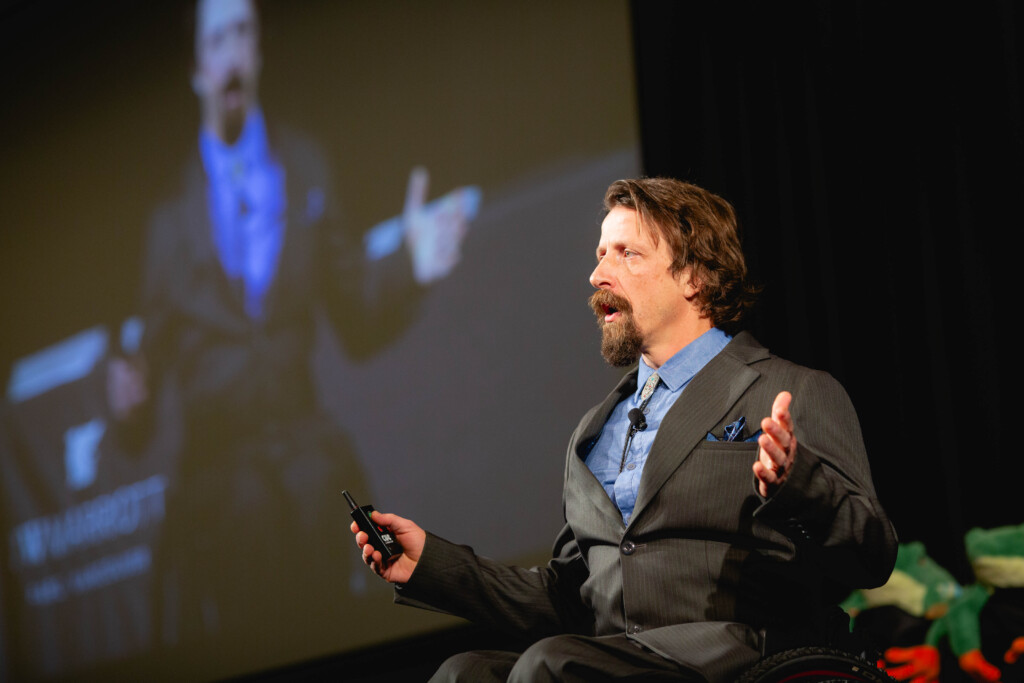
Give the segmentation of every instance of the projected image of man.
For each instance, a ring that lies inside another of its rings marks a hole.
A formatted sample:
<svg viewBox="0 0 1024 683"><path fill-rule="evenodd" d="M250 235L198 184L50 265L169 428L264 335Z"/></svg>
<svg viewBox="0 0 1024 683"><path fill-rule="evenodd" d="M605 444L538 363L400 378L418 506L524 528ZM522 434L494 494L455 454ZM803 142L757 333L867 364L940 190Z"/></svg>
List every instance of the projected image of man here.
<svg viewBox="0 0 1024 683"><path fill-rule="evenodd" d="M192 86L201 115L197 148L184 170L179 196L156 210L148 232L141 304L144 331L138 356L114 364L112 396L121 398L126 431L145 429L146 415L168 391L184 406L185 444L168 499L168 529L160 563L165 576L161 630L170 644L202 640L264 645L260 656L305 656L339 641L319 620L336 617L366 589L362 575L351 576L337 543L347 512L339 492L345 487L370 500L360 465L345 433L328 417L320 400L311 366L321 314L351 359L364 359L401 334L413 318L426 285L448 275L459 261L460 246L479 196L466 187L428 204L425 171L416 168L410 176L410 194L400 215L368 238L339 219L327 156L317 142L266 117L258 94L262 62L259 14L250 0L202 0L196 5ZM349 400L359 400L359 387L350 387Z"/></svg>

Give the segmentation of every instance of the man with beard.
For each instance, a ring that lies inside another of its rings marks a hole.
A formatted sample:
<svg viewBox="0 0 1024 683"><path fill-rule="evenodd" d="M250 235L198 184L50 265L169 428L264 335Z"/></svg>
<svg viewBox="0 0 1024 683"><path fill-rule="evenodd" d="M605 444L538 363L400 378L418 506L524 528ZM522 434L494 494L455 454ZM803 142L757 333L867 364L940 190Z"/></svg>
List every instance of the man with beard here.
<svg viewBox="0 0 1024 683"><path fill-rule="evenodd" d="M452 613L533 641L524 652L469 652L448 659L437 673L437 680L592 681L609 679L732 681L762 655L789 646L841 642L849 627L837 605L853 586L881 586L892 569L896 554L895 532L876 499L855 413L842 387L827 374L800 367L772 355L738 327L753 301L732 207L724 199L693 185L668 179L617 180L607 191L591 303L602 329L602 354L614 366L635 366L604 401L585 414L569 442L563 494L564 525L547 566L528 570L505 566L446 541L393 514L374 514L374 521L391 527L405 553L387 563L352 525L365 562L383 578L396 584L396 602Z"/></svg>
<svg viewBox="0 0 1024 683"><path fill-rule="evenodd" d="M166 641L181 643L213 638L214 648L240 641L267 660L318 654L336 646L338 629L325 628L366 589L362 572L350 579L345 565L355 563L331 541L343 532L347 509L339 497L343 487L369 499L361 469L347 438L320 407L311 368L319 314L324 313L350 357L369 355L407 326L423 286L448 274L456 264L468 217L460 190L448 196L440 211L425 207L426 172L415 170L394 248L368 247L357 232L339 227L327 162L317 145L299 133L267 123L257 97L260 70L259 17L251 0L199 0L195 12L195 59L191 85L200 103L199 149L185 169L181 195L156 211L148 235L141 308L145 326L138 356L111 363L111 401L124 421L124 432L144 432L158 398L173 393L185 408L185 444L180 466L173 476L162 565L167 582L163 628Z"/></svg>

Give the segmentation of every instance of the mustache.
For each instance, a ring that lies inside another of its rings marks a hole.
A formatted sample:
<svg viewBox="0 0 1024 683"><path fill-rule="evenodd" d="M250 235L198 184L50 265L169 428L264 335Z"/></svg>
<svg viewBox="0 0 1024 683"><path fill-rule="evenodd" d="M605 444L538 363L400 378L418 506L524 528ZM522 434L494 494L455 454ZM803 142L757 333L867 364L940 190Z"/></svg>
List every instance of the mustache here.
<svg viewBox="0 0 1024 683"><path fill-rule="evenodd" d="M243 81L241 75L236 71L231 74L229 78L222 87L221 91L225 93L235 91L240 91L243 87Z"/></svg>
<svg viewBox="0 0 1024 683"><path fill-rule="evenodd" d="M594 313L601 319L610 312L617 311L625 315L631 314L632 310L630 302L626 299L607 290L598 290L589 298L589 304Z"/></svg>

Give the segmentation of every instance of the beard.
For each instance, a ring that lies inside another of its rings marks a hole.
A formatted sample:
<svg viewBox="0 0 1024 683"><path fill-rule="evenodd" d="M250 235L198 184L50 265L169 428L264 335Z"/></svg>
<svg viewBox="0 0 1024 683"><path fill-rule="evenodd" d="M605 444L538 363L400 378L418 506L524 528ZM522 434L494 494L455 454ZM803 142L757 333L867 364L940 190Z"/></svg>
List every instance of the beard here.
<svg viewBox="0 0 1024 683"><path fill-rule="evenodd" d="M589 303L598 318L598 324L602 332L601 353L606 362L615 367L628 367L636 362L641 353L642 345L642 335L634 320L630 303L625 299L605 290L599 290L591 296ZM604 318L610 311L616 311L621 315L617 321L609 323Z"/></svg>
<svg viewBox="0 0 1024 683"><path fill-rule="evenodd" d="M222 141L230 145L236 143L242 133L250 105L246 85L239 73L233 73L219 92L219 113Z"/></svg>

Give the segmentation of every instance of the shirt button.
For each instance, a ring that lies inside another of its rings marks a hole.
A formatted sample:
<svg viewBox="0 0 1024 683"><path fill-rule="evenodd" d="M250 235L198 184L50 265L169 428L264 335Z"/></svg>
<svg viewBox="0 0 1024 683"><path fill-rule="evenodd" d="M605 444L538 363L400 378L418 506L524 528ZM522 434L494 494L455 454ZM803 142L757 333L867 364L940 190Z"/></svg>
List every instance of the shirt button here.
<svg viewBox="0 0 1024 683"><path fill-rule="evenodd" d="M626 555L630 555L635 552L636 546L634 542L628 540L622 543L621 548L622 553Z"/></svg>
<svg viewBox="0 0 1024 683"><path fill-rule="evenodd" d="M629 470L633 470L636 468L636 464L635 463L631 463L627 465L626 469Z"/></svg>

